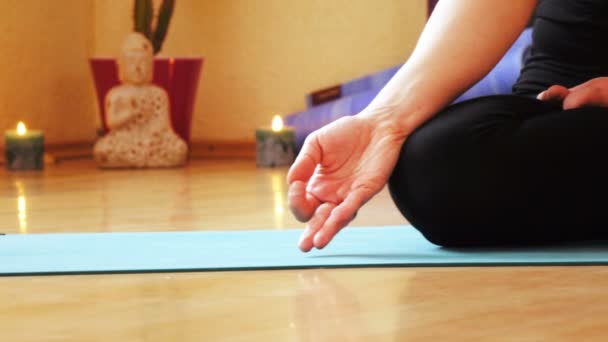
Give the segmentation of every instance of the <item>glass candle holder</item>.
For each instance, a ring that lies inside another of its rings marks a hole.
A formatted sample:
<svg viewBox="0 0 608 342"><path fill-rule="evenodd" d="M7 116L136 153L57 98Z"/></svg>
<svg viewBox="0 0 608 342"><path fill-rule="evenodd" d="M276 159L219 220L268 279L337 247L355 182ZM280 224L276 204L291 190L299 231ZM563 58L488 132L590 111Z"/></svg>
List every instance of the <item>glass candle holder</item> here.
<svg viewBox="0 0 608 342"><path fill-rule="evenodd" d="M292 127L284 126L282 120L278 115L274 117L272 127L261 127L256 129L256 165L259 167L274 167L289 166L293 163L295 156L295 129Z"/></svg>
<svg viewBox="0 0 608 342"><path fill-rule="evenodd" d="M41 130L28 130L21 121L15 130L9 130L5 132L5 159L7 170L42 170L44 167L44 136Z"/></svg>

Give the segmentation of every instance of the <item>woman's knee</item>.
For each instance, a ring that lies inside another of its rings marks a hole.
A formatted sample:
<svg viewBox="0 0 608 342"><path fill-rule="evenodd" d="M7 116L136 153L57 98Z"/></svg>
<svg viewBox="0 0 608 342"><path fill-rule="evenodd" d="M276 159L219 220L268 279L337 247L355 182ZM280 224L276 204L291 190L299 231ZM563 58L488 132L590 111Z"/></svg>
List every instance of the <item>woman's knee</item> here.
<svg viewBox="0 0 608 342"><path fill-rule="evenodd" d="M389 181L389 191L397 207L406 219L432 243L443 246L459 246L468 244L473 238L469 232L475 226L484 224L492 214L499 212L493 210L491 206L500 207L499 200L492 200L493 192L499 191L497 182L508 158L501 161L496 156L500 146L494 143L501 138L494 138L491 132L482 139L477 139L471 130L486 125L485 118L496 119L486 113L467 113L467 106L460 106L455 113L453 108L448 108L448 112L442 113L410 135L403 146L397 163ZM479 215L479 210L488 207L486 214Z"/></svg>
<svg viewBox="0 0 608 342"><path fill-rule="evenodd" d="M398 160L388 183L388 189L395 204L403 216L431 242L441 245L450 245L450 237L446 236L441 230L435 227L442 227L442 218L448 216L449 204L454 199L450 199L449 188L458 184L452 184L449 173L455 170L455 161L446 153L445 142L440 134L434 136L422 128L410 136L403 146Z"/></svg>

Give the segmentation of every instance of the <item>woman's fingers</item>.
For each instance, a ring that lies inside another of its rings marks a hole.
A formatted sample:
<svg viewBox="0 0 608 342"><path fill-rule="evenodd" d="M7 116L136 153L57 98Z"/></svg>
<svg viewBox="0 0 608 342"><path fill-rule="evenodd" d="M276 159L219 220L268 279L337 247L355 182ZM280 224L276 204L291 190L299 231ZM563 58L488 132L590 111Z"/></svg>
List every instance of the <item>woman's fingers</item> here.
<svg viewBox="0 0 608 342"><path fill-rule="evenodd" d="M289 186L288 195L288 201L289 207L295 218L301 222L306 222L311 218L320 203L318 199L306 191L306 183L302 181L295 181Z"/></svg>
<svg viewBox="0 0 608 342"><path fill-rule="evenodd" d="M303 146L296 159L290 168L287 177L288 184L291 184L296 181L300 181L307 182L313 174L317 166L321 162L322 156L322 151L316 134L313 133L308 136L303 145Z"/></svg>
<svg viewBox="0 0 608 342"><path fill-rule="evenodd" d="M559 85L552 86L537 96L537 99L547 101L555 100L562 102L563 109L566 110L587 106L595 106L608 107L608 78L604 77L598 77L590 80L569 89Z"/></svg>
<svg viewBox="0 0 608 342"><path fill-rule="evenodd" d="M313 239L316 234L323 226L327 220L331 213L334 208L336 208L336 205L332 203L323 203L318 207L309 223L301 236L299 243L299 247L303 252L307 252L311 250L314 246Z"/></svg>
<svg viewBox="0 0 608 342"><path fill-rule="evenodd" d="M566 110L573 109L585 106L606 106L608 102L604 97L601 89L589 83L576 87L576 90L571 91L569 95L565 99L563 103L563 109Z"/></svg>
<svg viewBox="0 0 608 342"><path fill-rule="evenodd" d="M546 90L540 93L537 97L538 100L547 101L563 101L569 93L570 91L569 89L563 86L559 85L553 85Z"/></svg>
<svg viewBox="0 0 608 342"><path fill-rule="evenodd" d="M322 157L321 153L321 149L315 134L309 135L296 159L288 172L287 179L289 185L288 197L288 201L290 209L296 218L300 221L305 222L309 220L319 205L319 201L306 191L306 184L313 174Z"/></svg>
<svg viewBox="0 0 608 342"><path fill-rule="evenodd" d="M333 209L331 213L323 225L315 235L313 241L315 248L322 249L327 245L339 231L351 222L355 217L359 209L369 198L363 190L353 190L346 198L343 202Z"/></svg>

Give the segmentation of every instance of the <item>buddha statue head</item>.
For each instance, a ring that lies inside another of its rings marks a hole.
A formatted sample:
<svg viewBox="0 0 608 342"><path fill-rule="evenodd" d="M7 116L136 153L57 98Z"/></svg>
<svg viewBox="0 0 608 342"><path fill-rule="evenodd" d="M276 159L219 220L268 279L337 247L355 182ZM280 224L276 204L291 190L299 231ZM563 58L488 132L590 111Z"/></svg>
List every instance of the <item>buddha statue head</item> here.
<svg viewBox="0 0 608 342"><path fill-rule="evenodd" d="M118 64L120 81L124 83L139 85L146 84L152 82L153 77L154 55L152 44L142 33L134 32L127 35L123 43Z"/></svg>

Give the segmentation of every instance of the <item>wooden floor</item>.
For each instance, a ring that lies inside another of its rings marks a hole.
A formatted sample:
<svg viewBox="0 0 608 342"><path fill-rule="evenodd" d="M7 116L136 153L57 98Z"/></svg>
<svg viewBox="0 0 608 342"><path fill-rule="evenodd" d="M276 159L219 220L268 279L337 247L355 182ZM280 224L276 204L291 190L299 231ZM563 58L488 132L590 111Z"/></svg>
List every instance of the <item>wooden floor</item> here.
<svg viewBox="0 0 608 342"><path fill-rule="evenodd" d="M608 334L608 267L490 267L486 268L425 268L310 270L163 274L0 278L0 341L395 341L605 341ZM100 171L89 161L69 161L50 166L42 173L10 173L0 170L0 230L6 233L29 233L123 231L274 229L303 227L289 215L286 206L285 169L258 169L249 161L194 161L184 170ZM404 223L385 190L361 211L353 225L391 225Z"/></svg>

